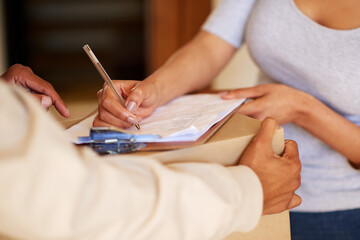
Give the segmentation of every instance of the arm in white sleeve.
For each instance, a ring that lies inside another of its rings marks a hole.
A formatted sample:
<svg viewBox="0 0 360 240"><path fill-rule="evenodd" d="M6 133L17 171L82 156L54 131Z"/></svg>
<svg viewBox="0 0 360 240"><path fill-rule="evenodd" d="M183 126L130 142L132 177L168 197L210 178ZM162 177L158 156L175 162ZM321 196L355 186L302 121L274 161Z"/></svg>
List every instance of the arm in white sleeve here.
<svg viewBox="0 0 360 240"><path fill-rule="evenodd" d="M212 13L207 20L203 26L202 29L215 35L221 38L235 47L238 48L242 45L247 21L254 6L257 0L222 0L217 7Z"/></svg>
<svg viewBox="0 0 360 240"><path fill-rule="evenodd" d="M12 89L0 82L0 237L15 239L77 239L132 239L220 239L234 231L248 231L255 227L262 213L262 189L259 180L252 170L244 166L227 168L215 164L195 163L164 165L151 158L135 157L120 155L105 157L100 157L89 149L76 149L68 140L59 126L26 94L16 89Z"/></svg>

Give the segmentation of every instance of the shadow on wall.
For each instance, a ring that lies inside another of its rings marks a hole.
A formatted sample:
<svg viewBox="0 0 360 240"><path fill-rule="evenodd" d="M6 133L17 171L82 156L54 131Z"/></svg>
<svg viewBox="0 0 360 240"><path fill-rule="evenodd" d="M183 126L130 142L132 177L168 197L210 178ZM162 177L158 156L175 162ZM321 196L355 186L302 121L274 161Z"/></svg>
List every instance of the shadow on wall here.
<svg viewBox="0 0 360 240"><path fill-rule="evenodd" d="M248 49L246 45L244 45L238 51L230 62L217 77L213 83L212 88L217 89L228 89L237 88L248 87L256 85L258 78L259 70L253 61L249 54Z"/></svg>

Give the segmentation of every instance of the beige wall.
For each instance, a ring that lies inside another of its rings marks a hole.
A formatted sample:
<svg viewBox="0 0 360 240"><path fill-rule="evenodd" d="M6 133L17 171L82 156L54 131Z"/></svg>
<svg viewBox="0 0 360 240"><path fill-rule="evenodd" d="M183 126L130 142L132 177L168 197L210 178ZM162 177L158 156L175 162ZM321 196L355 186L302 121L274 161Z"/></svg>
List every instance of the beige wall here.
<svg viewBox="0 0 360 240"><path fill-rule="evenodd" d="M3 6L4 0L0 0L0 74L2 74L5 70L7 64L5 61L5 57L6 53L5 48L5 42L4 19L4 8Z"/></svg>
<svg viewBox="0 0 360 240"><path fill-rule="evenodd" d="M256 84L258 72L258 68L257 67L252 60L248 52L246 45L239 50L231 61L215 80L213 84L213 88L218 89L238 88L243 87L252 86ZM212 0L214 8L221 0Z"/></svg>

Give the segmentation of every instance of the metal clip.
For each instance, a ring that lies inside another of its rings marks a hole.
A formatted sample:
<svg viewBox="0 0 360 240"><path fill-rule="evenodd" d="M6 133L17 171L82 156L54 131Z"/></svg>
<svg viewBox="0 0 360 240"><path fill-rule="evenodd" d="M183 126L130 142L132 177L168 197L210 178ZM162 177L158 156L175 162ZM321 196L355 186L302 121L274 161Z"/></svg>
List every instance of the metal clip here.
<svg viewBox="0 0 360 240"><path fill-rule="evenodd" d="M89 139L90 145L95 151L102 155L105 154L113 154L126 153L138 151L145 147L147 142L150 142L162 138L158 135L135 134L124 131L119 129L113 128L105 128L91 128L90 133Z"/></svg>

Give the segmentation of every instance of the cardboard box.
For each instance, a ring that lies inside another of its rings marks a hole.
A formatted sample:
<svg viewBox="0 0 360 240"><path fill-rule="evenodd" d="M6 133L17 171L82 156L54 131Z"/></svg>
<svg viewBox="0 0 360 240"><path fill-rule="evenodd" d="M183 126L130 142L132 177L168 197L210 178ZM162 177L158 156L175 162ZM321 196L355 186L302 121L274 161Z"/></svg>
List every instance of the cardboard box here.
<svg viewBox="0 0 360 240"><path fill-rule="evenodd" d="M193 147L169 151L147 152L143 152L135 153L135 155L143 155L155 158L164 163L193 161L204 162L216 162L228 166L237 164L242 153L258 131L261 123L259 120L254 119L238 114L234 114L209 140L206 144ZM233 233L224 240L291 240L290 231L289 213L286 211L279 214L263 216L258 226L252 231L248 233ZM276 132L273 139L273 148L276 154L282 154L285 146L283 128L279 128Z"/></svg>

